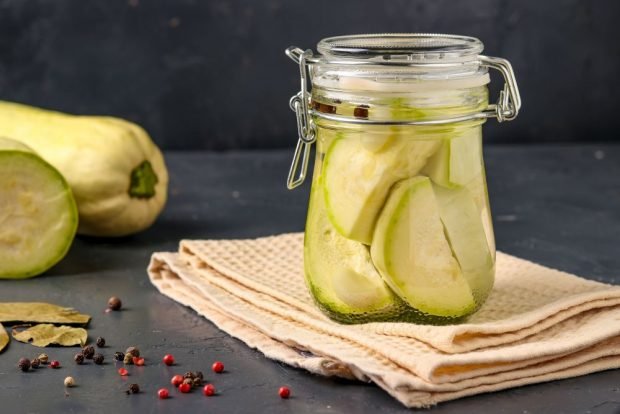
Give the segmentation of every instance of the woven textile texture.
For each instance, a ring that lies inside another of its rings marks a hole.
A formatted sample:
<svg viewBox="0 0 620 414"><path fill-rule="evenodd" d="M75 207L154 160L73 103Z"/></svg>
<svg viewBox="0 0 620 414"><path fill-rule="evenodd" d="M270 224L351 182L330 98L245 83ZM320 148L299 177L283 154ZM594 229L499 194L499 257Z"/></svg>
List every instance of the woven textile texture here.
<svg viewBox="0 0 620 414"><path fill-rule="evenodd" d="M374 323L358 325L342 325L330 320L317 309L305 285L303 271L303 233L295 233L249 240L183 240L177 253L154 253L148 269L151 280L160 292L193 309L233 336L264 353L268 357L317 374L374 382L408 407L422 407L465 396L528 384L581 375L620 366L620 287L587 280L502 253L497 253L497 271L494 289L484 306L464 324L443 326L418 325L406 323Z"/></svg>

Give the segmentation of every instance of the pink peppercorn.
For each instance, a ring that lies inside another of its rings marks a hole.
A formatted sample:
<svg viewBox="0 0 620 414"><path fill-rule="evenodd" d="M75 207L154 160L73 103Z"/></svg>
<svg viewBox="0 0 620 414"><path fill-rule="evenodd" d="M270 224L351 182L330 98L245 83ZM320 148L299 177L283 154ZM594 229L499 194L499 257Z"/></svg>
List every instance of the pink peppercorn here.
<svg viewBox="0 0 620 414"><path fill-rule="evenodd" d="M208 384L204 386L203 390L203 394L206 396L213 396L215 393L215 388L212 384Z"/></svg>
<svg viewBox="0 0 620 414"><path fill-rule="evenodd" d="M215 361L212 366L212 370L216 373L220 373L224 371L224 365L222 362L218 361Z"/></svg>
<svg viewBox="0 0 620 414"><path fill-rule="evenodd" d="M166 399L169 397L169 393L168 389L164 388L160 388L157 393L159 398L162 399Z"/></svg>
<svg viewBox="0 0 620 414"><path fill-rule="evenodd" d="M173 365L175 361L173 355L169 354L167 354L163 357L163 361L165 365L169 366Z"/></svg>
<svg viewBox="0 0 620 414"><path fill-rule="evenodd" d="M289 398L291 393L289 388L285 386L283 386L279 388L279 396L283 399L287 399Z"/></svg>

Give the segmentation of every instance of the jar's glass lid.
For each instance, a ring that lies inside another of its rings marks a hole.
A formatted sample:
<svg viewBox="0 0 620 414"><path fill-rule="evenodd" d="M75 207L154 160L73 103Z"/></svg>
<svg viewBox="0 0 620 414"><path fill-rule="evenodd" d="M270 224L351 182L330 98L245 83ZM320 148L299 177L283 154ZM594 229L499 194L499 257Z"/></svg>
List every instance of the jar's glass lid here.
<svg viewBox="0 0 620 414"><path fill-rule="evenodd" d="M327 58L352 59L366 59L387 61L391 60L400 61L404 60L423 63L458 62L472 59L482 52L483 46L481 41L473 37L443 34L416 33L412 34L400 33L390 33L388 34L367 34L340 36L327 38L320 41L317 46L318 52Z"/></svg>

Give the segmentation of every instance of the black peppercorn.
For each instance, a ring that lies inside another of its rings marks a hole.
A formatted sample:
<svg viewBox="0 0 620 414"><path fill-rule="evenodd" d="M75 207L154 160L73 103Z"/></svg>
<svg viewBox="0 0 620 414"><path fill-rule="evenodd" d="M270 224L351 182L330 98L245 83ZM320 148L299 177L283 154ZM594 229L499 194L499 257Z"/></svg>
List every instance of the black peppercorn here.
<svg viewBox="0 0 620 414"><path fill-rule="evenodd" d="M123 361L125 357L125 354L122 352L115 352L114 355L114 359L117 361Z"/></svg>
<svg viewBox="0 0 620 414"><path fill-rule="evenodd" d="M20 358L18 362L18 367L24 372L26 372L30 369L31 365L31 361L27 358Z"/></svg>
<svg viewBox="0 0 620 414"><path fill-rule="evenodd" d="M194 379L195 378L195 374L193 372L189 371L184 374L184 378Z"/></svg>
<svg viewBox="0 0 620 414"><path fill-rule="evenodd" d="M38 358L34 358L31 362L31 368L36 369L40 367L41 362Z"/></svg>
<svg viewBox="0 0 620 414"><path fill-rule="evenodd" d="M95 364L99 365L103 364L104 360L104 356L101 354L96 354L93 356L93 360Z"/></svg>
<svg viewBox="0 0 620 414"><path fill-rule="evenodd" d="M200 380L204 380L204 377L202 372L200 371L196 371L194 374L196 378L199 378Z"/></svg>
<svg viewBox="0 0 620 414"><path fill-rule="evenodd" d="M139 385L134 383L135 384L130 384L128 388L127 394L134 393L132 394L136 394L140 392L140 388Z"/></svg>
<svg viewBox="0 0 620 414"><path fill-rule="evenodd" d="M96 341L97 348L98 347L104 347L106 342L104 338L102 337L98 337Z"/></svg>
<svg viewBox="0 0 620 414"><path fill-rule="evenodd" d="M84 347L83 346L82 353L86 359L92 359L95 352L95 350L93 346L92 345L88 345Z"/></svg>
<svg viewBox="0 0 620 414"><path fill-rule="evenodd" d="M200 387L202 384L202 379L195 377L192 381L192 385L195 387Z"/></svg>
<svg viewBox="0 0 620 414"><path fill-rule="evenodd" d="M140 352L138 348L133 346L128 348L127 348L125 352L127 354L131 354L132 357L138 357L140 356Z"/></svg>
<svg viewBox="0 0 620 414"><path fill-rule="evenodd" d="M83 364L85 358L83 354L81 353L79 353L74 356L74 361L79 365Z"/></svg>
<svg viewBox="0 0 620 414"><path fill-rule="evenodd" d="M108 301L108 308L112 310L116 311L121 309L122 304L121 300L117 297L110 297Z"/></svg>

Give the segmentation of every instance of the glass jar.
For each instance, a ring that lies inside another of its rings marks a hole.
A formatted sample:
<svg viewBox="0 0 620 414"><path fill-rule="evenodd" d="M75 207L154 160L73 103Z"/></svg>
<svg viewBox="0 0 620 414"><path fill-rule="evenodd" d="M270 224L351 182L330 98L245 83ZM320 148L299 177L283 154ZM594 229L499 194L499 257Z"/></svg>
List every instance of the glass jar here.
<svg viewBox="0 0 620 414"><path fill-rule="evenodd" d="M334 37L320 40L317 54L292 47L286 52L300 67L301 91L290 100L291 108L296 112L299 138L288 180L291 190L305 181L311 146L316 141L317 149L304 240L304 265L307 284L319 308L333 319L343 323L361 323L375 321L404 321L435 324L455 323L476 311L484 302L492 289L495 269L495 247L482 154L482 125L488 117L494 117L501 121L515 119L520 107L519 94L510 64L502 59L482 56L483 45L478 39L462 36L427 34L379 34ZM506 82L496 105L488 102L489 68L499 69ZM311 92L306 91L308 77L312 86Z"/></svg>

